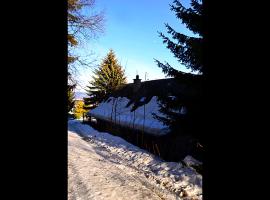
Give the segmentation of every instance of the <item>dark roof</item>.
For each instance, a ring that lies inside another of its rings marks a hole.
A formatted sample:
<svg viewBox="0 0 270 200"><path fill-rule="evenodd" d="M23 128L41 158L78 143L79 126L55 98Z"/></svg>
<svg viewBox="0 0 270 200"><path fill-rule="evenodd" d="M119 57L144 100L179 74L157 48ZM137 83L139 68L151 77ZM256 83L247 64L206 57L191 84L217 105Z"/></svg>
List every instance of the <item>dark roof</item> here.
<svg viewBox="0 0 270 200"><path fill-rule="evenodd" d="M173 78L169 78L167 79L162 79L147 81L142 82L138 84L132 83L127 84L122 86L116 91L109 96L116 97L126 97L131 100L127 106L134 103L136 107L140 106L149 102L154 95L159 97L164 96L180 96L187 100L196 98L201 95L202 91L201 85L201 81L199 79L194 81L185 80L181 80ZM147 98L142 102L140 102L140 99L143 97Z"/></svg>

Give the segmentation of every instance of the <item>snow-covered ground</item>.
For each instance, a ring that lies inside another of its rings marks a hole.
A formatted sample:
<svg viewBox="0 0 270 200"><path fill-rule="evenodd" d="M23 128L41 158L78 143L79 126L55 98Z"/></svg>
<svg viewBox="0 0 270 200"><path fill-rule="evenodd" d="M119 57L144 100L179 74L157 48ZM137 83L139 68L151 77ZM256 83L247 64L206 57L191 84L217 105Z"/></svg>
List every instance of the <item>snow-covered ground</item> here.
<svg viewBox="0 0 270 200"><path fill-rule="evenodd" d="M74 120L69 120L68 127L68 200L76 199L113 200L136 199L137 200L150 199L202 199L202 176L190 168L184 167L181 163L171 162L165 162L144 150L137 147L129 143L123 139L106 133L96 131L88 125L83 125L80 121Z"/></svg>

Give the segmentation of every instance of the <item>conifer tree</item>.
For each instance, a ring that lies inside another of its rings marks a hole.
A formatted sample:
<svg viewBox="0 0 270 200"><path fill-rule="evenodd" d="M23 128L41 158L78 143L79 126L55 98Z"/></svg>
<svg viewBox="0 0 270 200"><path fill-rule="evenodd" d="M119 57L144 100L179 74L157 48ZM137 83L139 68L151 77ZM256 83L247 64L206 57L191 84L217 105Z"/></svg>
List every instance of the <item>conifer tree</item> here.
<svg viewBox="0 0 270 200"><path fill-rule="evenodd" d="M171 51L181 64L182 64L187 68L205 75L207 71L206 66L203 66L202 58L203 40L203 28L202 24L203 20L203 12L201 0L191 0L191 7L187 9L177 0L175 0L171 6L170 4L171 10L175 12L177 18L181 20L183 24L185 24L187 28L198 36L188 36L178 32L172 28L169 24L165 24L167 29L167 33L170 34L173 40L163 34L164 33L159 32L159 36L163 39L163 43L167 44L167 48ZM156 60L157 64L161 68L165 74L169 76L182 78L187 77L191 77L194 75L190 74L184 73L174 68L167 62L164 64Z"/></svg>
<svg viewBox="0 0 270 200"><path fill-rule="evenodd" d="M196 87L202 85L206 74L207 74L207 70L202 61L203 37L203 29L202 25L203 17L203 7L201 0L191 0L191 8L186 8L177 0L175 0L171 6L170 4L171 9L186 27L194 33L194 36L188 36L178 32L169 25L165 24L168 34L170 34L172 39L160 32L159 31L159 36L163 39L163 43L165 43L167 48L171 51L181 64L192 71L198 72L198 74L185 73L173 67L168 63L162 63L156 59L158 65L167 76L174 77L176 81L187 84L192 87ZM155 115L155 117L170 127L171 133L192 135L200 141L201 134L200 132L202 117L202 93L196 96L183 96L180 91L168 97L160 97L159 100L161 101L160 110L165 116L159 116Z"/></svg>
<svg viewBox="0 0 270 200"><path fill-rule="evenodd" d="M67 102L68 106L68 112L70 112L74 106L75 98L74 90L75 86L76 85L68 85L68 104Z"/></svg>
<svg viewBox="0 0 270 200"><path fill-rule="evenodd" d="M126 83L126 79L124 70L120 64L118 63L117 59L113 50L110 50L106 57L103 59L100 65L97 69L94 70L94 74L92 77L92 81L89 82L89 86L86 87L88 88L86 91L89 97L88 98L84 98L85 108L85 109L89 109L96 106L101 102L120 86Z"/></svg>

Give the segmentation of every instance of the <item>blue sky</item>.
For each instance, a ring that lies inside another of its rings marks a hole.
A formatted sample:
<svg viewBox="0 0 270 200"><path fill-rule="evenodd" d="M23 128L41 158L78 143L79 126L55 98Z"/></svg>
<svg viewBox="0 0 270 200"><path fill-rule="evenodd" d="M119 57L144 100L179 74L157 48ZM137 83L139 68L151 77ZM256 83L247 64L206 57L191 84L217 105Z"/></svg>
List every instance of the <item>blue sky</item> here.
<svg viewBox="0 0 270 200"><path fill-rule="evenodd" d="M166 61L175 68L186 72L190 72L183 65L182 67L167 47L162 43L162 39L158 35L158 31L162 32L167 35L164 23L168 23L170 25L177 31L189 35L193 35L181 22L170 9L169 4L172 4L173 0L96 0L96 11L104 10L105 14L105 31L96 39L91 39L83 44L81 48L78 52L82 55L88 55L90 51L94 51L95 55L93 57L89 57L90 60L94 58L97 60L96 64L99 64L102 58L108 53L109 49L113 49L119 61L125 69L128 82L132 82L137 72L142 79L145 80L145 73L147 73L147 79L151 80L165 78L165 76L160 68L159 69L154 61L154 58L162 62ZM91 78L91 69L81 69L79 74L81 86L84 87ZM189 6L189 0L183 0L183 6ZM82 90L80 87L78 90Z"/></svg>

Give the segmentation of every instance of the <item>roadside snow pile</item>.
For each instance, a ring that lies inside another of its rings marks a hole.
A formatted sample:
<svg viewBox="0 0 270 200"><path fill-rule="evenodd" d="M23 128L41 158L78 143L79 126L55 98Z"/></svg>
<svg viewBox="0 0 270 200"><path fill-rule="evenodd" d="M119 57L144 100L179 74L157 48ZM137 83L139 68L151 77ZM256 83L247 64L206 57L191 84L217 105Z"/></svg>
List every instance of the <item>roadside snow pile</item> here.
<svg viewBox="0 0 270 200"><path fill-rule="evenodd" d="M167 189L181 197L186 197L183 199L202 199L202 175L198 174L195 170L187 166L183 166L180 162L165 162L146 151L129 143L123 139L119 137L111 135L107 133L97 131L88 125L83 125L78 121L74 120L69 122L69 130L76 132L82 135L85 140L95 145L108 152L109 152L110 156L108 159L112 159L113 162L117 161L119 164L119 166L127 166L136 169L145 175L146 179L147 177L150 182L157 184L161 189ZM187 157L186 161L192 160L191 157Z"/></svg>
<svg viewBox="0 0 270 200"><path fill-rule="evenodd" d="M158 120L153 117L153 113L163 117L163 114L159 112L159 107L158 100L155 95L148 103L142 106L138 107L135 111L131 112L131 110L134 104L127 106L130 101L127 97L117 97L119 98L110 97L107 101L103 102L96 108L90 111L89 114L94 117L97 118L108 121L111 121L117 124L139 130L143 130L151 134L158 135L165 135L168 131L168 127ZM146 99L143 97L140 101L141 103Z"/></svg>

